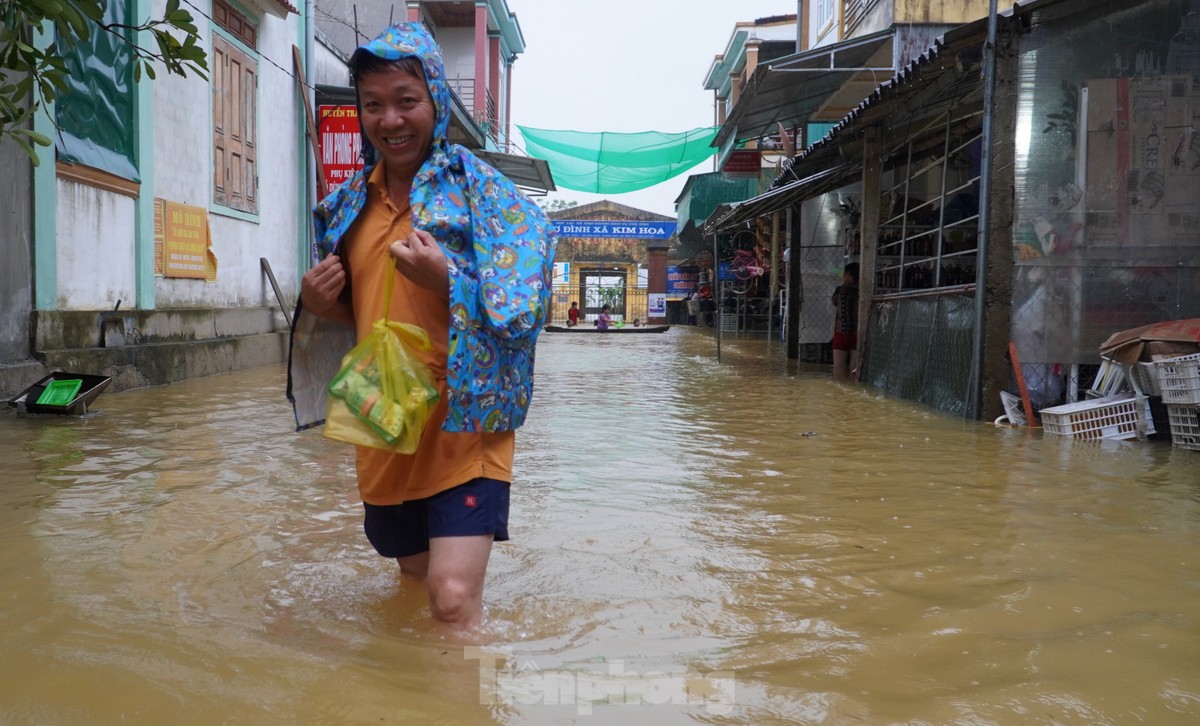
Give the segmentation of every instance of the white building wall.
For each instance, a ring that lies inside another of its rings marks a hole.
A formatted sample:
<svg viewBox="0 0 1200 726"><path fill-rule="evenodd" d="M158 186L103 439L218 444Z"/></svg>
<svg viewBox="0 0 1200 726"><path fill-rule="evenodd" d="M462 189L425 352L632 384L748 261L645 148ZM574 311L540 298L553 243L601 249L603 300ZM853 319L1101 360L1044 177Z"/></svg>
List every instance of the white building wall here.
<svg viewBox="0 0 1200 726"><path fill-rule="evenodd" d="M339 53L319 41L314 44L314 57L311 61L313 69L313 83L318 84L340 86L350 86L350 77L347 63Z"/></svg>
<svg viewBox="0 0 1200 726"><path fill-rule="evenodd" d="M212 204L212 85L201 79L160 76L154 84L155 129L154 196L208 209L213 251L217 259L217 281L212 283L201 280L155 277L155 307L222 307L274 305L273 291L261 270L260 257L267 257L286 297L296 295L296 281L290 272L297 268L299 226L297 204L300 182L305 172L303 159L297 156L298 107L303 105L292 71L292 45L299 43L295 14L284 20L270 16L259 18L257 112L258 213L254 219ZM199 25L211 51L212 25L205 22Z"/></svg>
<svg viewBox="0 0 1200 726"><path fill-rule="evenodd" d="M182 78L174 74L159 73L152 84L154 116L153 121L154 155L152 174L153 196L185 204L208 208L212 195L210 185L212 170L212 91L208 82L198 78ZM206 46L211 56L211 35L205 22L197 26L206 37Z"/></svg>
<svg viewBox="0 0 1200 726"><path fill-rule="evenodd" d="M440 28L438 32L437 41L442 51L443 61L448 78L475 78L474 28L469 27L465 28Z"/></svg>
<svg viewBox="0 0 1200 726"><path fill-rule="evenodd" d="M817 6L818 0L809 0L809 35L807 48L814 48L829 45L839 41L839 32L841 12L841 3L836 0L832 1L833 19L832 25L820 25L817 21Z"/></svg>
<svg viewBox="0 0 1200 726"><path fill-rule="evenodd" d="M268 258L286 295L296 295L296 282L289 272L296 269L299 246L298 186L304 170L297 156L297 106L302 103L293 77L265 59L291 70L293 45L299 39L295 14L284 20L269 16L260 19L257 153L259 212L256 219L239 219L212 205L212 95L210 82L193 75L183 79L160 70L150 87L154 97L152 174L143 183L143 194L208 209L213 250L218 260L217 282L155 277L155 308L265 306L275 304L270 286L261 271L259 257ZM119 299L126 308L134 307L136 296L136 231L135 202L133 198L60 179L57 188L57 260L58 306L65 310L111 309ZM201 17L198 25L211 54L211 26Z"/></svg>
<svg viewBox="0 0 1200 726"><path fill-rule="evenodd" d="M130 197L101 190L91 186L60 179L57 184L57 307L62 310L111 310L121 300L123 307L134 307L136 290L134 229L135 215L135 200Z"/></svg>

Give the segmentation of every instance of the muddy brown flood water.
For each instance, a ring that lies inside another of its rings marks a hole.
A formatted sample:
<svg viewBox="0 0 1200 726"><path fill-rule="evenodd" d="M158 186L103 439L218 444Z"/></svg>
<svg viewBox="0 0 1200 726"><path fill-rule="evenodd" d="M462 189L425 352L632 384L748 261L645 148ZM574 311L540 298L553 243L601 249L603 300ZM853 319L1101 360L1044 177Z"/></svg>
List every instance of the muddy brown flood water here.
<svg viewBox="0 0 1200 726"><path fill-rule="evenodd" d="M510 542L495 547L487 585L487 647L469 650L441 641L429 623L424 592L400 584L394 565L375 556L362 534L351 451L312 432L294 434L280 367L101 396L87 418L0 416L0 572L0 722L7 724L572 724L919 724L1190 724L1200 722L1200 455L1159 444L1086 444L958 420L830 378L826 369L789 366L768 342L727 340L718 366L711 337L678 327L663 336L544 335L539 346L537 390L528 425L519 433Z"/></svg>

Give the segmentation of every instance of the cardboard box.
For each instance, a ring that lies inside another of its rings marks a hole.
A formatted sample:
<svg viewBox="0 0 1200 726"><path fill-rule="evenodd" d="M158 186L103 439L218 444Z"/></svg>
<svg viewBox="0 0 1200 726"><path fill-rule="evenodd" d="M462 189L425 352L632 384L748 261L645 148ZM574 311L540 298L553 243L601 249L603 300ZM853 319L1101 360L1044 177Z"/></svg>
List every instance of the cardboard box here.
<svg viewBox="0 0 1200 726"><path fill-rule="evenodd" d="M1115 214L1113 229L1089 225L1088 236L1090 246L1173 246L1196 237L1189 222L1196 216L1194 201L1200 193L1200 144L1196 144L1193 166L1193 113L1200 100L1193 101L1193 84L1191 75L1088 80L1087 114L1086 207L1089 217L1098 221Z"/></svg>

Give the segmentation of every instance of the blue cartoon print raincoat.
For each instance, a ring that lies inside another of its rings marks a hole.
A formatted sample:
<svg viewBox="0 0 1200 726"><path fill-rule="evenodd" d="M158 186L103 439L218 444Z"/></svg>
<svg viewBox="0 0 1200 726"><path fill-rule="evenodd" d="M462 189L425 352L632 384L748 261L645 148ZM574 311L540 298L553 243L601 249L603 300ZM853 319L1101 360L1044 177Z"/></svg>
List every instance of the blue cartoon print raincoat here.
<svg viewBox="0 0 1200 726"><path fill-rule="evenodd" d="M463 147L446 141L450 117L450 92L438 46L425 28L417 23L398 23L356 51L391 60L414 56L421 61L436 110L433 150L414 178L410 199L414 228L428 231L441 245L450 266L450 332L447 379L449 412L443 430L496 432L515 429L523 424L533 390L534 345L547 317L556 240L553 227L539 207L518 191L511 181ZM354 341L354 330L307 313L299 303L293 323L287 395L294 405L298 429L320 424L325 414L325 387ZM373 149L363 136L367 166L321 201L313 211L315 228L314 261L332 253L367 201L367 180L375 164Z"/></svg>

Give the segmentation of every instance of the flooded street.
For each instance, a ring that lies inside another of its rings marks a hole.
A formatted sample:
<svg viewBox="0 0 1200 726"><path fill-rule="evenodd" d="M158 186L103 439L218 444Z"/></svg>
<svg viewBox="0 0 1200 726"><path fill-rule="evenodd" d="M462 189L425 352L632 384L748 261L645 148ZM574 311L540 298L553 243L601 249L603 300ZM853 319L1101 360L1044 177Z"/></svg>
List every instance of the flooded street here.
<svg viewBox="0 0 1200 726"><path fill-rule="evenodd" d="M424 590L400 583L394 563L378 558L363 536L350 447L294 431L281 366L99 397L87 418L0 416L0 564L0 723L11 724L427 724L757 724L929 723L1191 724L1200 721L1200 455L1158 443L1089 444L963 422L784 361L776 343L726 340L719 365L712 340L696 330L675 328L665 335L543 335L539 348L537 388L528 424L518 434L510 534L493 552L485 595L488 646L468 649L441 641L429 623Z"/></svg>

